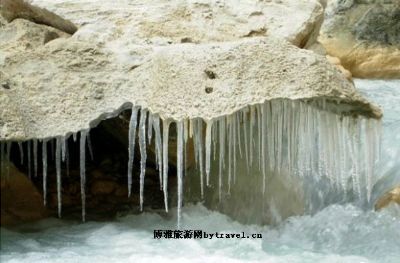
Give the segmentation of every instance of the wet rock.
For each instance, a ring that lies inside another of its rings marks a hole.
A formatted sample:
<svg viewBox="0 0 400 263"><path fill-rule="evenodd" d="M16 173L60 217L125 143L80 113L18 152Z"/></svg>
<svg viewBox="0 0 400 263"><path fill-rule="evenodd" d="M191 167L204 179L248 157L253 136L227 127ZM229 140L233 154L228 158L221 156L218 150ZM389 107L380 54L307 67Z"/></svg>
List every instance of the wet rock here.
<svg viewBox="0 0 400 263"><path fill-rule="evenodd" d="M110 180L96 180L92 183L91 188L91 193L94 195L107 195L111 194L119 187L118 183L115 182Z"/></svg>
<svg viewBox="0 0 400 263"><path fill-rule="evenodd" d="M381 197L378 200L375 205L375 210L380 210L388 206L393 203L400 205L400 186L399 186L395 188L386 193Z"/></svg>
<svg viewBox="0 0 400 263"><path fill-rule="evenodd" d="M42 195L28 177L17 169L12 163L9 163L9 174L1 174L0 178L1 180L1 226L13 225L38 220L44 218L48 215L43 205Z"/></svg>

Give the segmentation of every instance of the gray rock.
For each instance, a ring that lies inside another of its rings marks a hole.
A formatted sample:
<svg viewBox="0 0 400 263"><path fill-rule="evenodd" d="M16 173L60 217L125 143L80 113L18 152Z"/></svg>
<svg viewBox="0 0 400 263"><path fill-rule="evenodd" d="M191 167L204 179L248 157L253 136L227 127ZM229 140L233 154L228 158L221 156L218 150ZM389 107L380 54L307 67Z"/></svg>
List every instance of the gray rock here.
<svg viewBox="0 0 400 263"><path fill-rule="evenodd" d="M386 8L381 6L379 7L371 7L361 18L354 26L352 31L358 40L364 40L377 42L384 45L393 45L400 44L400 8Z"/></svg>

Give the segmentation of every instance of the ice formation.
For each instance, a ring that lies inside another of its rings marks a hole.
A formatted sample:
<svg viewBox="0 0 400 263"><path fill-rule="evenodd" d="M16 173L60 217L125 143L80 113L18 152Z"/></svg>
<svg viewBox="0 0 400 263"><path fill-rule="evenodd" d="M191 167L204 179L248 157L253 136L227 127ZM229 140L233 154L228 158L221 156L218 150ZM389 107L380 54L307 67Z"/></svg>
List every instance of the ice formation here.
<svg viewBox="0 0 400 263"><path fill-rule="evenodd" d="M311 177L328 179L332 186L345 193L352 190L359 198L370 202L373 183L377 181L374 168L379 156L380 148L381 120L347 114L335 113L332 107L333 103L324 99L312 100L298 100L276 99L261 104L251 105L237 112L211 120L194 119L176 121L177 138L178 226L181 222L181 210L183 203L184 174L186 163L186 146L189 141L193 143L195 162L200 178L201 197L204 195L204 188L210 185L210 176L218 176L219 199L224 198L224 184L229 194L231 184L236 182L236 158L241 158L246 161L247 169L257 167L263 177L261 188L265 191L268 175L286 173L294 177ZM155 147L156 166L159 171L160 189L164 192L165 210L168 211L168 143L173 120L164 120L147 110L133 106L129 127L129 143L128 182L129 196L131 192L134 150L137 130L141 158L140 165L140 209L143 210L144 200L143 196L147 151L147 146ZM68 163L68 138L58 137L54 139L35 140L27 143L29 168L33 161L34 175L37 175L38 144L42 143L43 191L44 204L46 205L48 148L55 144L55 148L51 153L56 162L58 212L61 217L62 194L61 196L61 162ZM92 152L88 137L89 129L80 132L80 165L82 212L82 220L85 221L86 143ZM3 141L1 145L1 172L7 175L12 143ZM218 163L218 175L210 174L212 151ZM25 143L19 142L21 163L23 160ZM30 157L33 149L33 158Z"/></svg>

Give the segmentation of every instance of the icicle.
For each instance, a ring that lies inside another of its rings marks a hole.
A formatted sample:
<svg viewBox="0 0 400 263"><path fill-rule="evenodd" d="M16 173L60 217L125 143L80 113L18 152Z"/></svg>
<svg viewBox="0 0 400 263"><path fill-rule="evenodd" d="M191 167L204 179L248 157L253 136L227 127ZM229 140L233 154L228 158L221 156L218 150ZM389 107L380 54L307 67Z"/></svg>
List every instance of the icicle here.
<svg viewBox="0 0 400 263"><path fill-rule="evenodd" d="M81 194L82 214L82 221L85 222L86 220L86 196L85 192L86 180L86 142L87 132L88 131L85 130L81 131L80 142L80 182Z"/></svg>
<svg viewBox="0 0 400 263"><path fill-rule="evenodd" d="M210 171L211 153L211 145L212 137L211 139L212 133L211 134L213 122L212 120L206 122L206 141L205 145L206 155L206 185L209 186L210 184L209 180L210 176Z"/></svg>
<svg viewBox="0 0 400 263"><path fill-rule="evenodd" d="M282 131L283 125L283 114L284 116L282 101L277 101L277 103L275 104L277 108L277 117L276 115L277 123L277 133L275 134L277 142L276 144L277 152L277 161L276 165L278 173L279 174L280 174L282 165L282 149L283 129ZM309 156L311 153L310 151Z"/></svg>
<svg viewBox="0 0 400 263"><path fill-rule="evenodd" d="M68 177L69 175L69 162L68 145L68 139L64 137L61 142L61 151L62 161L66 163L66 173ZM89 144L89 139L88 141L88 146ZM88 135L88 139L90 138ZM90 149L91 149L90 145L89 148Z"/></svg>
<svg viewBox="0 0 400 263"><path fill-rule="evenodd" d="M250 161L251 166L253 163L253 155L254 145L253 130L255 122L255 111L254 106L250 106L250 124L249 139L250 157L249 155Z"/></svg>
<svg viewBox="0 0 400 263"><path fill-rule="evenodd" d="M94 157L92 145L91 140L90 131L89 129L86 136L87 138L87 143L89 151L90 156L92 161L94 160Z"/></svg>
<svg viewBox="0 0 400 263"><path fill-rule="evenodd" d="M287 106L288 111L287 112L287 117L285 121L286 125L285 131L286 129L287 143L287 166L288 174L291 175L291 163L292 157L291 159L292 151L292 138L291 138L293 123L293 117L292 119L293 112L292 105L292 101L288 102Z"/></svg>
<svg viewBox="0 0 400 263"><path fill-rule="evenodd" d="M142 108L140 116L139 129L139 144L141 157L140 176L140 210L143 211L143 205L144 181L145 177L146 161L147 157L146 146L146 126L147 110Z"/></svg>
<svg viewBox="0 0 400 263"><path fill-rule="evenodd" d="M204 156L203 149L203 143L204 145L203 138L203 124L201 120L199 119L197 122L197 126L198 146L198 155L199 159L200 175L201 196L202 200L204 197L204 165L203 154Z"/></svg>
<svg viewBox="0 0 400 263"><path fill-rule="evenodd" d="M132 111L130 119L129 127L128 144L128 152L129 156L128 165L128 194L129 198L131 196L132 178L133 163L134 157L134 152L136 133L137 119L138 107L132 107Z"/></svg>
<svg viewBox="0 0 400 263"><path fill-rule="evenodd" d="M232 175L233 153L233 148L234 146L232 142L233 142L233 129L234 127L232 121L232 116L228 116L227 118L228 134L228 192L230 195L231 187Z"/></svg>
<svg viewBox="0 0 400 263"><path fill-rule="evenodd" d="M266 101L265 104L266 105L264 110L265 114L264 118L266 119L266 132L267 140L266 138L267 148L267 153L268 157L269 169L274 172L275 166L275 155L276 155L275 151L276 147L274 143L275 139L275 122L274 124L275 117L272 105L272 101Z"/></svg>
<svg viewBox="0 0 400 263"><path fill-rule="evenodd" d="M189 135L188 134L189 125L188 120L184 120L183 123L184 126L183 127L184 145L183 152L184 150L184 166L183 170L185 173L186 169L185 169L187 166L187 147L186 147Z"/></svg>
<svg viewBox="0 0 400 263"><path fill-rule="evenodd" d="M261 107L261 117L262 115L261 131L262 135L261 136L262 141L261 144L262 149L261 154L262 164L263 184L262 189L263 195L265 194L266 184L266 166L265 162L266 158L266 138L267 134L266 133L267 125L266 121L267 115L266 113L267 109L267 105L265 102Z"/></svg>
<svg viewBox="0 0 400 263"><path fill-rule="evenodd" d="M153 122L154 124L153 117L153 113L152 115L149 111L148 113L148 122L147 127L148 141L148 145L151 145L152 136L153 128Z"/></svg>
<svg viewBox="0 0 400 263"><path fill-rule="evenodd" d="M29 141L27 143L27 155L28 161L27 159L28 163L28 176L31 180L31 153L32 149L31 148L31 143L33 142Z"/></svg>
<svg viewBox="0 0 400 263"><path fill-rule="evenodd" d="M34 176L37 177L38 163L38 157L37 159L38 151L38 143L36 139L34 139L33 142L33 154L34 170Z"/></svg>
<svg viewBox="0 0 400 263"><path fill-rule="evenodd" d="M359 123L357 120L353 120L351 125L352 137L352 143L351 148L352 150L350 155L352 158L353 168L352 166L352 171L353 191L355 190L357 193L360 201L362 197L360 181L359 174Z"/></svg>
<svg viewBox="0 0 400 263"><path fill-rule="evenodd" d="M323 123L323 119L322 114L324 114L320 111L318 111L317 115L319 125L318 126L318 157L319 155L318 166L319 176L322 177L324 173L324 164L325 166L324 160L325 162L323 142L324 138L323 133L324 135Z"/></svg>
<svg viewBox="0 0 400 263"><path fill-rule="evenodd" d="M231 124L232 129L233 145L233 180L235 184L236 182L236 155L237 157L236 150L237 146L236 139L237 141L236 132L236 119L232 114L232 126Z"/></svg>
<svg viewBox="0 0 400 263"><path fill-rule="evenodd" d="M177 226L178 224L178 229L180 228L181 218L182 201L183 195L183 158L184 138L184 133L183 128L184 125L182 121L178 122L177 123L177 171L178 193L178 203L177 207L178 221Z"/></svg>
<svg viewBox="0 0 400 263"><path fill-rule="evenodd" d="M46 206L47 202L47 141L45 140L43 140L42 145L42 151L43 175L43 198L44 206Z"/></svg>
<svg viewBox="0 0 400 263"><path fill-rule="evenodd" d="M217 144L218 132L217 125L214 125L216 126L212 128L212 134L213 150L213 160L215 161L217 157L216 152L217 147L216 144Z"/></svg>
<svg viewBox="0 0 400 263"><path fill-rule="evenodd" d="M341 172L340 170L341 176L341 183L342 191L343 189L345 196L347 193L347 169L348 165L347 165L349 157L348 156L347 143L346 145L347 137L346 130L348 127L348 122L349 118L348 117L344 117L340 123L339 127L340 141L340 146L341 154L340 152L341 160Z"/></svg>
<svg viewBox="0 0 400 263"><path fill-rule="evenodd" d="M223 116L219 121L219 142L220 146L219 153L219 201L221 201L222 197L222 179L223 173L222 175L224 165L225 149L225 119Z"/></svg>
<svg viewBox="0 0 400 263"><path fill-rule="evenodd" d="M153 125L155 132L155 145L156 151L157 167L159 171L160 190L164 189L163 188L162 177L162 146L161 137L160 124L160 120L159 116L153 116Z"/></svg>
<svg viewBox="0 0 400 263"><path fill-rule="evenodd" d="M374 159L375 145L373 133L374 128L371 120L366 120L366 125L365 130L366 134L365 155L364 159L365 157L366 179L366 184L367 202L369 203L371 200L371 195L373 183L372 180L374 169L375 157Z"/></svg>
<svg viewBox="0 0 400 263"><path fill-rule="evenodd" d="M341 146L340 125L340 120L338 115L332 115L333 123L334 127L333 128L333 134L334 146L333 153L338 155L339 158L335 158L335 164L334 171L336 175L336 186L339 191L341 189L341 185L342 177L341 179L342 174L341 169L343 163L341 159L344 154L341 151Z"/></svg>
<svg viewBox="0 0 400 263"><path fill-rule="evenodd" d="M56 154L55 152L56 160L56 167L57 187L57 194L58 212L58 217L61 218L62 207L62 203L61 184L62 186L61 177L61 137L57 137L56 140Z"/></svg>
<svg viewBox="0 0 400 263"><path fill-rule="evenodd" d="M237 130L238 146L239 150L239 154L242 159L243 155L242 153L241 138L240 127L241 125L239 112L238 112L234 114L234 116L236 119L235 123L235 127Z"/></svg>
<svg viewBox="0 0 400 263"><path fill-rule="evenodd" d="M20 155L20 163L22 166L24 159L24 153L23 149L22 142L18 142L18 144Z"/></svg>
<svg viewBox="0 0 400 263"><path fill-rule="evenodd" d="M170 121L168 120L163 120L163 146L162 144L163 158L162 162L163 164L163 185L164 197L165 209L167 213L168 211L168 149L169 131Z"/></svg>
<svg viewBox="0 0 400 263"><path fill-rule="evenodd" d="M189 137L192 138L193 138L194 134L195 127L193 126L196 126L196 122L198 121L191 119L189 121Z"/></svg>
<svg viewBox="0 0 400 263"><path fill-rule="evenodd" d="M194 151L195 167L201 168L199 166L199 139L198 137L200 136L198 130L198 120L197 119L193 120L190 120L189 123L189 137L191 131L193 134L193 141Z"/></svg>
<svg viewBox="0 0 400 263"><path fill-rule="evenodd" d="M64 163L66 156L66 140L64 137L63 140L61 142L61 159Z"/></svg>
<svg viewBox="0 0 400 263"><path fill-rule="evenodd" d="M261 126L262 125L261 122L262 115L261 110L261 105L257 105L257 118L258 136L258 163L260 172L262 170L261 161L261 155L262 150L261 143L261 137L262 133Z"/></svg>
<svg viewBox="0 0 400 263"><path fill-rule="evenodd" d="M248 150L249 152L248 145L247 127L247 107L244 111L243 109L243 123L244 135L245 153L246 164L247 172L249 172L249 155Z"/></svg>
<svg viewBox="0 0 400 263"><path fill-rule="evenodd" d="M77 140L77 134L75 131L72 135L73 137L73 141L76 142Z"/></svg>

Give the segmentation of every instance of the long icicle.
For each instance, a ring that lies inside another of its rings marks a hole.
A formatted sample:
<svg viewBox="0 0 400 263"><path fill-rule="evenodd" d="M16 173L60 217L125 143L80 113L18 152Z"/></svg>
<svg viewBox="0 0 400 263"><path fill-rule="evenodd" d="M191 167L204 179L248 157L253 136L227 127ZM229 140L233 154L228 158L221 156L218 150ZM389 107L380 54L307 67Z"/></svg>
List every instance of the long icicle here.
<svg viewBox="0 0 400 263"><path fill-rule="evenodd" d="M18 142L18 144L20 155L20 161L21 165L23 164L24 160L24 154L22 142Z"/></svg>
<svg viewBox="0 0 400 263"><path fill-rule="evenodd" d="M261 104L261 117L262 115L261 123L261 141L262 139L261 146L261 154L262 162L261 160L263 178L263 182L262 191L263 195L265 194L266 184L266 147L266 135L267 137L266 130L266 120L267 116L266 111L267 106L265 102L262 106Z"/></svg>
<svg viewBox="0 0 400 263"><path fill-rule="evenodd" d="M61 188L62 184L61 179L61 137L57 137L56 140L56 154L55 152L56 158L56 168L57 188L57 195L58 213L58 217L61 218L62 208L62 199Z"/></svg>
<svg viewBox="0 0 400 263"><path fill-rule="evenodd" d="M200 175L201 193L201 197L203 200L204 196L204 162L203 158L204 154L203 145L204 145L203 138L203 125L202 120L199 119L197 122L198 128L198 144L199 150L198 155L199 159Z"/></svg>
<svg viewBox="0 0 400 263"><path fill-rule="evenodd" d="M243 123L244 135L245 153L246 165L247 171L249 174L249 152L248 141L247 130L248 108L246 108L243 112Z"/></svg>
<svg viewBox="0 0 400 263"><path fill-rule="evenodd" d="M138 107L132 107L132 111L129 125L128 146L128 155L129 153L128 159L129 157L128 164L128 173L127 178L128 176L128 197L132 196L131 195L132 181L132 173L133 167L134 153L135 141L136 133L137 119Z"/></svg>
<svg viewBox="0 0 400 263"><path fill-rule="evenodd" d="M48 205L47 204L47 141L45 140L43 140L42 145L42 154L43 172L43 198L44 206Z"/></svg>
<svg viewBox="0 0 400 263"><path fill-rule="evenodd" d="M228 116L227 122L228 134L228 192L230 195L231 189L232 174L233 156L233 149L234 145L233 144L233 127L232 116Z"/></svg>
<svg viewBox="0 0 400 263"><path fill-rule="evenodd" d="M162 148L163 152L163 161L162 159L163 167L163 185L164 199L165 209L167 213L168 211L168 149L169 131L170 121L168 120L163 120L163 144Z"/></svg>
<svg viewBox="0 0 400 263"><path fill-rule="evenodd" d="M253 157L254 143L253 132L255 121L255 108L254 106L250 106L250 122L249 127L250 125L249 132L249 152L250 156L249 157L250 164L252 167L253 163Z"/></svg>
<svg viewBox="0 0 400 263"><path fill-rule="evenodd" d="M224 164L225 150L225 117L222 117L219 121L219 147L220 145L219 154L219 201L223 200L222 199L222 181Z"/></svg>
<svg viewBox="0 0 400 263"><path fill-rule="evenodd" d="M178 203L177 208L178 220L177 226L178 224L178 229L180 228L181 220L182 198L183 200L183 146L184 142L183 121L178 121L177 123L177 170L178 192Z"/></svg>
<svg viewBox="0 0 400 263"><path fill-rule="evenodd" d="M86 129L81 131L80 142L80 181L81 195L82 215L82 221L85 222L86 220L86 196L85 192L86 180L86 141L87 133Z"/></svg>
<svg viewBox="0 0 400 263"><path fill-rule="evenodd" d="M145 109L142 109L140 114L139 131L139 144L141 157L140 174L140 210L143 211L143 206L144 196L143 198L144 190L144 181L145 177L146 161L147 157L146 148L146 126L147 112L149 112Z"/></svg>
<svg viewBox="0 0 400 263"><path fill-rule="evenodd" d="M206 155L206 185L209 186L210 184L210 171L211 153L212 130L213 120L212 122L211 120L206 122L206 141L205 145Z"/></svg>
<svg viewBox="0 0 400 263"><path fill-rule="evenodd" d="M160 120L159 116L153 116L153 124L155 132L155 139L157 163L157 167L159 171L159 175L160 189L161 191L163 188L163 184L162 165L162 144L161 135L160 124Z"/></svg>
<svg viewBox="0 0 400 263"><path fill-rule="evenodd" d="M148 145L152 145L151 144L153 129L153 125L154 121L153 120L154 116L149 111L148 116L147 133L148 141Z"/></svg>

